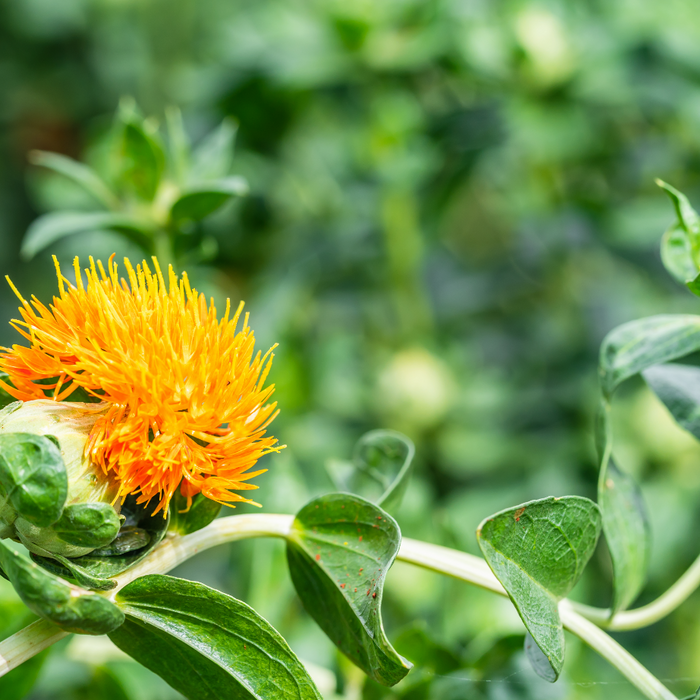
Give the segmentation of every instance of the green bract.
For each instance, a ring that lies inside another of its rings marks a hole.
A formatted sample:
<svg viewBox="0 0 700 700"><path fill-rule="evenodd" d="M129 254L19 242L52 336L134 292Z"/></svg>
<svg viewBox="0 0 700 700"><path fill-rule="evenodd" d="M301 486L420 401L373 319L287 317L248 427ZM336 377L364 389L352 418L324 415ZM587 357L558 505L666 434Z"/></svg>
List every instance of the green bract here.
<svg viewBox="0 0 700 700"><path fill-rule="evenodd" d="M90 431L101 412L100 404L82 404L38 400L12 403L0 412L0 535L19 540L33 553L44 556L78 557L111 543L119 532L121 524L117 509L111 505L117 494L116 484L85 455L85 445Z"/></svg>

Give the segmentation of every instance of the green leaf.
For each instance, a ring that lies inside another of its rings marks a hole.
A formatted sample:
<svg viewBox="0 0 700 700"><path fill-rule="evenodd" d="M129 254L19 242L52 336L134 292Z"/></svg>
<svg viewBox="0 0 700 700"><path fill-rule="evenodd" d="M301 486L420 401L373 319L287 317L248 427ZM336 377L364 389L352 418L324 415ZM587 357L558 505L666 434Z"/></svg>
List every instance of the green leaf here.
<svg viewBox="0 0 700 700"><path fill-rule="evenodd" d="M613 564L615 581L612 614L625 609L634 601L645 583L650 551L650 529L648 515L638 486L632 478L617 468L614 462L610 460L607 467L605 482L599 486L599 505L604 516L603 524L606 540Z"/></svg>
<svg viewBox="0 0 700 700"><path fill-rule="evenodd" d="M212 182L187 188L175 202L171 208L170 217L172 221L179 222L190 220L199 221L217 210L233 196L245 196L249 190L246 180L238 176L231 176Z"/></svg>
<svg viewBox="0 0 700 700"><path fill-rule="evenodd" d="M107 545L95 550L91 553L91 557L114 557L133 552L143 548L151 542L151 537L147 530L131 526L126 526L121 528L116 537Z"/></svg>
<svg viewBox="0 0 700 700"><path fill-rule="evenodd" d="M78 588L55 576L8 547L4 542L0 542L0 564L23 602L37 615L70 632L99 635L107 633L117 628L125 620L122 611L104 597Z"/></svg>
<svg viewBox="0 0 700 700"><path fill-rule="evenodd" d="M679 425L700 440L700 368L692 366L677 364L664 364L649 368L642 373L643 378L658 397L663 402Z"/></svg>
<svg viewBox="0 0 700 700"><path fill-rule="evenodd" d="M700 349L700 317L692 315L661 315L627 323L613 330L603 341L600 354L600 373L603 398L596 430L596 439L600 456L600 469L598 485L598 497L603 517L603 528L610 552L615 576L612 615L631 603L639 592L645 578L650 544L648 521L642 499L631 478L617 467L611 476L609 470L612 454L611 401L613 393L623 381L656 365L678 359ZM609 487L617 485L617 491Z"/></svg>
<svg viewBox="0 0 700 700"><path fill-rule="evenodd" d="M46 570L62 578L73 579L82 589L106 591L114 589L117 584L116 580L108 579L93 575L78 565L72 562L76 561L56 553L51 553L33 544L30 558Z"/></svg>
<svg viewBox="0 0 700 700"><path fill-rule="evenodd" d="M685 195L666 183L657 179L656 183L668 194L674 206L678 219L677 224L671 227L664 235L662 242L662 261L669 272L680 281L686 284L696 278L700 269L700 218Z"/></svg>
<svg viewBox="0 0 700 700"><path fill-rule="evenodd" d="M37 219L31 224L24 237L20 253L25 260L33 258L37 253L59 240L70 235L97 230L114 230L122 233L142 246L147 246L151 233L150 227L127 215L108 212L56 212L43 215Z"/></svg>
<svg viewBox="0 0 700 700"><path fill-rule="evenodd" d="M106 503L87 503L66 506L60 518L52 527L61 540L71 545L90 547L99 547L107 545L114 540L120 529L120 520L114 508Z"/></svg>
<svg viewBox="0 0 700 700"><path fill-rule="evenodd" d="M60 518L67 497L68 481L65 466L58 447L47 437L26 433L0 433L0 485L14 508L25 520L39 527L48 527Z"/></svg>
<svg viewBox="0 0 700 700"><path fill-rule="evenodd" d="M373 430L361 437L354 448L352 462L332 461L326 467L338 490L354 493L380 506L386 510L390 510L399 505L406 488L415 453L415 447L407 437L398 432L387 430Z"/></svg>
<svg viewBox="0 0 700 700"><path fill-rule="evenodd" d="M187 500L178 490L171 500L169 529L181 535L190 534L210 524L220 513L222 506L201 494L198 494L193 498L189 509L187 509Z"/></svg>
<svg viewBox="0 0 700 700"><path fill-rule="evenodd" d="M675 224L664 233L661 243L661 257L665 268L675 279L684 284L698 276L698 270L693 260L691 248L687 232L682 226Z"/></svg>
<svg viewBox="0 0 700 700"><path fill-rule="evenodd" d="M206 136L195 148L192 155L191 168L189 180L193 183L200 183L205 181L216 180L227 177L230 171L233 159L233 149L238 126L237 122L229 117L224 120L219 127Z"/></svg>
<svg viewBox="0 0 700 700"><path fill-rule="evenodd" d="M120 205L119 201L96 172L86 165L60 154L36 150L29 153L29 159L32 164L46 168L67 178L79 185L88 193L109 209L117 209Z"/></svg>
<svg viewBox="0 0 700 700"><path fill-rule="evenodd" d="M601 517L597 505L588 499L574 496L560 498L548 498L530 502L500 512L483 521L477 531L478 543L488 564L511 598L526 628L549 663L552 671L546 677L536 665L535 670L549 681L556 680L561 672L564 660L564 634L558 610L558 602L568 594L580 577L595 548L601 528Z"/></svg>
<svg viewBox="0 0 700 700"><path fill-rule="evenodd" d="M165 680L183 695L194 700L268 700L272 698L295 700L321 700L320 696L307 672L282 637L248 605L201 584L161 575L150 575L138 579L122 589L116 599L126 616L126 622L109 636L118 647Z"/></svg>
<svg viewBox="0 0 700 700"><path fill-rule="evenodd" d="M548 658L544 654L535 641L530 633L526 631L524 642L524 648L525 654L533 669L538 675L550 683L554 683L558 677L553 670Z"/></svg>
<svg viewBox="0 0 700 700"><path fill-rule="evenodd" d="M682 357L700 349L700 316L690 315L658 315L630 322L618 327L608 334L601 345L600 358L600 370L603 393L608 399L623 381L654 365L671 361Z"/></svg>
<svg viewBox="0 0 700 700"><path fill-rule="evenodd" d="M124 185L142 199L149 201L153 200L161 180L165 162L165 155L162 147L156 136L155 129L150 129L148 122L140 120L137 116L122 109L120 116L122 123L120 137L118 143L119 170L120 178Z"/></svg>
<svg viewBox="0 0 700 700"><path fill-rule="evenodd" d="M153 502L147 506L136 505L136 497L129 495L122 506L121 514L126 520L115 540L105 547L96 550L87 555L69 560L70 567L63 565L53 558L43 557L32 557L44 568L62 577L95 581L89 587L105 590L112 588L114 583L110 579L135 565L149 554L160 542L167 531L169 519L163 517L161 513L152 515L157 503Z"/></svg>
<svg viewBox="0 0 700 700"><path fill-rule="evenodd" d="M311 501L297 514L287 545L287 554L291 578L304 607L341 651L374 680L385 685L394 685L406 675L411 665L394 650L384 633L381 616L381 603L385 577L399 550L401 535L397 524L387 513L372 503L351 494L330 494Z"/></svg>

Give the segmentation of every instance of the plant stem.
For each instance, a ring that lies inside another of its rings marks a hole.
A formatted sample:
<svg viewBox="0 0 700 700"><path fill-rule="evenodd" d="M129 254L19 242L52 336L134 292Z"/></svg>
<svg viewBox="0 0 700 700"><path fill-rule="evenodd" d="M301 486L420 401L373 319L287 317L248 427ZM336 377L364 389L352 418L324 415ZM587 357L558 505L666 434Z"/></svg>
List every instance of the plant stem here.
<svg viewBox="0 0 700 700"><path fill-rule="evenodd" d="M186 536L169 535L146 559L116 578L118 586L107 594L112 600L121 588L137 578L153 573L166 573L198 553L214 546L242 539L261 536L288 537L294 518L288 515L249 514L220 518L201 530ZM596 625L584 618L588 617L601 624L608 621L607 611L578 604L565 600L558 605L563 626L578 636L613 665L650 700L676 700L675 696L630 654ZM470 554L431 544L405 538L396 559L451 576L504 596L506 592L483 559ZM0 676L65 636L65 632L45 621L40 620L0 643ZM663 597L648 606L615 616L613 629L631 629L632 627L618 627L627 620L636 620L635 627L644 626L640 621L646 619L654 622L686 599L698 584L700 576L700 558Z"/></svg>
<svg viewBox="0 0 700 700"><path fill-rule="evenodd" d="M559 603L559 612L564 627L575 634L616 668L650 700L676 700L676 696L669 690L634 657L604 631L594 624L576 612L568 601L564 600Z"/></svg>
<svg viewBox="0 0 700 700"><path fill-rule="evenodd" d="M650 700L677 700L675 696L639 662L605 632L577 612L569 601L564 600L558 605L562 623L566 629L578 636L614 666ZM469 554L430 544L404 538L397 559L448 575L503 595L507 594L484 560Z"/></svg>
<svg viewBox="0 0 700 700"><path fill-rule="evenodd" d="M700 585L700 555L677 581L665 592L655 600L648 604L638 608L618 613L610 620L610 611L576 603L572 604L578 613L600 626L615 631L633 630L648 626L658 621L668 615L685 601Z"/></svg>
<svg viewBox="0 0 700 700"><path fill-rule="evenodd" d="M30 658L34 656L69 634L46 620L39 619L10 637L0 642L0 677L12 670Z"/></svg>

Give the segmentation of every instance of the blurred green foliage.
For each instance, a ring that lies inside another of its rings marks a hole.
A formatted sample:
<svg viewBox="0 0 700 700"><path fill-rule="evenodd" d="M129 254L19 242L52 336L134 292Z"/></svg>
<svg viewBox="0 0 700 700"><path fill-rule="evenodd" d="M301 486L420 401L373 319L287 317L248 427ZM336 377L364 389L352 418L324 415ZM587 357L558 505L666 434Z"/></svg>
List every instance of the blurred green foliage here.
<svg viewBox="0 0 700 700"><path fill-rule="evenodd" d="M323 464L349 458L355 440L369 428L402 430L418 444L417 468L397 517L404 534L477 552L474 530L483 516L529 499L568 493L594 496L596 472L592 441L597 349L604 334L618 323L656 313L695 312L698 302L664 273L658 254L660 236L673 220L673 210L652 179L657 176L700 201L700 6L690 0L600 2L552 0L391 0L260 2L233 0L27 0L0 5L0 273L9 273L22 292L49 299L55 288L50 258L143 256L145 250L114 232L87 228L21 263L20 244L30 224L44 212L93 212L96 203L65 178L27 163L31 150L55 151L101 168L116 105L125 94L164 125L168 106L180 106L186 131L196 144L228 116L240 123L232 171L248 179L250 191L187 229L190 243L175 260L208 296L246 300L261 347L280 342L272 375L282 412L273 430L290 448L268 460L258 496L267 511L295 512L310 496L333 489ZM205 553L179 571L243 598L274 624L315 671L329 698L573 698L637 698L637 693L571 637L562 680L544 689L522 656L522 626L508 602L399 563L388 577L385 601L386 629L400 651L420 666L392 691L375 687L335 653L293 597L280 544L255 541ZM697 554L700 484L698 443L675 427L662 407L638 381L615 398L616 459L642 482L654 528L651 574L642 601L665 589ZM50 654L32 699L173 698L160 681L106 648L75 651L76 640ZM669 683L681 697L700 684L700 605L697 596L655 628L623 636L625 646ZM604 607L610 603L609 561L602 547L574 593ZM6 286L0 290L0 343L17 342L7 324L18 304ZM419 619L431 630L412 633Z"/></svg>

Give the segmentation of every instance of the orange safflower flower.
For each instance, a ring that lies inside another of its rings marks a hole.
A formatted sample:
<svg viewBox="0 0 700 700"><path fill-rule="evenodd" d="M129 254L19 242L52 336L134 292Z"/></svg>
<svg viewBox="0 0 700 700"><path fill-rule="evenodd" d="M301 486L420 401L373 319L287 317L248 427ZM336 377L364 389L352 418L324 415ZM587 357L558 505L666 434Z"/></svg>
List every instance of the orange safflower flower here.
<svg viewBox="0 0 700 700"><path fill-rule="evenodd" d="M277 414L275 402L267 404L275 385L263 386L272 362L272 348L263 356L254 353L254 338L246 313L241 330L236 330L243 304L230 319L230 302L220 321L213 303L191 288L185 272L179 280L170 267L168 286L154 257L152 273L145 260L136 269L125 259L128 281L119 277L113 255L106 273L102 263L91 260L84 285L78 259L74 260L76 287L63 276L55 258L60 294L48 309L33 296L29 304L10 282L21 303L22 319L11 323L29 342L29 347L0 348L0 369L8 374L13 387L0 380L1 387L21 401L50 398L61 402L79 388L101 401L103 406L86 442L86 454L120 485L117 499L136 493L141 503L160 498L157 510L166 509L177 487L188 499L200 492L217 503L252 502L235 492L258 488L248 481L267 470L249 471L262 455L282 449L264 431Z"/></svg>

